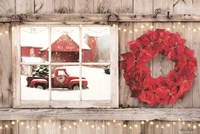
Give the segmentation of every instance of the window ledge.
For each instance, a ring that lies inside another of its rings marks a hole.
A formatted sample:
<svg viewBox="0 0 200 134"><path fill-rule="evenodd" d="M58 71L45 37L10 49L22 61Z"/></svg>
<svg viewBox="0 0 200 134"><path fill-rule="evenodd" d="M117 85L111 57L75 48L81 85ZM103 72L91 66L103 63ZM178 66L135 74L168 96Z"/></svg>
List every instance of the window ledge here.
<svg viewBox="0 0 200 134"><path fill-rule="evenodd" d="M80 120L78 119L87 120L164 120L175 121L179 119L181 119L185 121L199 121L200 119L200 109L194 108L182 109L160 108L155 108L149 109L143 108L141 109L137 108L115 109L15 109L9 108L7 109L0 109L0 120L50 120L48 119L57 120Z"/></svg>

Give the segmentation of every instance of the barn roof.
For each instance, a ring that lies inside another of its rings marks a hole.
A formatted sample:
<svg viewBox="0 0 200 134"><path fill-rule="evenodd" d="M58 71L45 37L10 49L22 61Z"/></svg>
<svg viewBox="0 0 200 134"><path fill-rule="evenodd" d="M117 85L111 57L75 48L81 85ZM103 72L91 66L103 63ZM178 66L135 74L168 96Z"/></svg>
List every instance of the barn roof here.
<svg viewBox="0 0 200 134"><path fill-rule="evenodd" d="M51 51L54 52L79 52L79 46L69 35L65 34L64 34L56 40L51 46ZM82 45L82 49L89 50L90 48L87 44L83 43ZM42 50L47 50L48 48L44 49Z"/></svg>

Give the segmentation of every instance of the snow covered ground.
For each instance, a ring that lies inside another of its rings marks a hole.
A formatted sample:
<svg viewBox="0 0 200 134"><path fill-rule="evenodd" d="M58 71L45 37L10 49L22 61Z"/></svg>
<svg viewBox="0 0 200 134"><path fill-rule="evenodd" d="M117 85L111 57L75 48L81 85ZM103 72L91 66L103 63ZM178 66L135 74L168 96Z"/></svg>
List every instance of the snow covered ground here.
<svg viewBox="0 0 200 134"><path fill-rule="evenodd" d="M83 68L82 66L82 76L86 78L88 82L88 89L83 89L82 92L82 100L110 100L110 94L111 88L110 84L111 82L110 75L104 73L104 72L103 68L99 68L89 67L84 66ZM48 89L44 90L35 88L26 87L27 83L26 80L26 76L22 75L21 76L21 100L49 100L50 92ZM52 100L80 100L80 90L57 89L52 89L52 93L51 91L52 96ZM67 71L69 75L74 76L79 76L79 67L77 66L67 66Z"/></svg>

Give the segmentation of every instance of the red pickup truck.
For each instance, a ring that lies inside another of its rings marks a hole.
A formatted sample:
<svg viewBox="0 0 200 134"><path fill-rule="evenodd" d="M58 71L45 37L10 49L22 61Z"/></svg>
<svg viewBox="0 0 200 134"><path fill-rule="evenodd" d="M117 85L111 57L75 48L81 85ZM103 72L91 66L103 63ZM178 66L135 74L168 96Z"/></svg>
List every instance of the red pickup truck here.
<svg viewBox="0 0 200 134"><path fill-rule="evenodd" d="M79 89L79 83L80 85L79 78L80 77L74 76L69 76L69 75L66 70L66 68L58 68L54 70L53 78L52 76L51 80L52 84L52 88L62 88L75 89ZM28 77L26 78L27 82L27 86L30 87L34 87L42 89L47 89L49 86L49 78L47 77ZM82 88L85 89L87 88L88 82L85 78L82 77L81 81L82 83Z"/></svg>

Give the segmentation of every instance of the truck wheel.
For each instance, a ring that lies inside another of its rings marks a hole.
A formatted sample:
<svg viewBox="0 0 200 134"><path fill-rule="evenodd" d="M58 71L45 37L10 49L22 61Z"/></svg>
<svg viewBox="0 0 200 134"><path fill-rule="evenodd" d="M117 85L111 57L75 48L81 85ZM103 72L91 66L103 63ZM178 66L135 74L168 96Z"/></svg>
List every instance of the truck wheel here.
<svg viewBox="0 0 200 134"><path fill-rule="evenodd" d="M39 89L43 89L44 91L44 88L45 90L44 85L40 84L36 84L35 87Z"/></svg>
<svg viewBox="0 0 200 134"><path fill-rule="evenodd" d="M79 90L80 89L79 85L74 85L73 88L73 90Z"/></svg>

